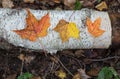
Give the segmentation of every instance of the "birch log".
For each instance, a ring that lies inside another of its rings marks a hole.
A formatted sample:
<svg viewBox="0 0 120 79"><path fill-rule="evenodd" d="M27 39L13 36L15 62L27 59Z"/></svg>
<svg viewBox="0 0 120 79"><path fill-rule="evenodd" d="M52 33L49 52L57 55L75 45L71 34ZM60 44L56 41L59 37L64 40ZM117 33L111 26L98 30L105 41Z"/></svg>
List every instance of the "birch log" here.
<svg viewBox="0 0 120 79"><path fill-rule="evenodd" d="M43 16L48 12L49 12L50 16L50 20L51 26L47 29L48 34L47 36L40 38L39 38L34 42L32 42L26 39L22 39L19 35L14 32L13 31L13 30L17 30L24 29L26 26L26 21L27 13L25 9L20 10L12 9L2 9L1 7L0 12L0 38L4 38L6 40L10 43L16 46L19 46L35 50L40 50L44 48L47 51L52 53L58 51L58 50L67 49L81 49L98 48L108 48L111 44L111 24L109 16L107 12L104 12L96 11L89 9L85 9L87 8L77 11L55 11L47 10L49 11L39 10L31 10L30 8L31 13L33 13L36 18L39 19ZM70 38L67 42L63 43L58 32L54 31L53 29L61 19L64 19L69 22L75 22L80 31L80 37L79 41L78 39ZM86 24L86 17L89 17L93 22L96 18L101 17L101 23L100 28L106 31L100 36L96 38L95 38L88 32ZM71 19L68 18L72 17L71 18Z"/></svg>

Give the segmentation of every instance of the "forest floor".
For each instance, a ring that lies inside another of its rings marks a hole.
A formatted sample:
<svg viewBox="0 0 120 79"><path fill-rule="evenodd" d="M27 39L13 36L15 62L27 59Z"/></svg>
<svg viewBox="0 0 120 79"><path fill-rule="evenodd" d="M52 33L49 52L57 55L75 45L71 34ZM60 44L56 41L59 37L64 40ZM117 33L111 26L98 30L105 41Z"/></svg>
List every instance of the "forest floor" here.
<svg viewBox="0 0 120 79"><path fill-rule="evenodd" d="M62 51L58 51L56 54L50 55L52 54L47 54L43 52L32 51L28 49L13 46L13 48L8 50L2 49L0 49L0 79L17 79L17 78L20 74L28 72L32 74L35 77L32 79L63 79L59 77L61 73L64 76L66 73L66 78L64 79L88 79L85 77L92 77L89 79L96 79L101 69L105 67L113 67L117 72L119 76L120 74L120 43L118 44L114 44L114 43L107 49L82 49L75 49L77 50L67 49ZM74 2L65 2L65 0L20 0L12 0L10 1L14 4L12 6L8 3L7 7L13 8L16 9L27 8L43 10L74 10L75 5L74 0L70 0ZM120 30L120 0L104 0L106 2L107 6L107 8L101 10L107 11L111 16L110 15L111 19L112 27L119 27L118 29ZM102 2L103 0L81 0L81 2L82 6L79 8L89 8L97 10L99 9L94 7L96 7L96 5L101 4L97 1L101 1ZM0 0L0 6L1 8L5 8L7 6ZM80 78L78 75L76 75L76 74L78 73L83 75L85 76ZM77 78L72 78L76 76L79 77ZM120 40L119 40L116 38L117 41L120 41ZM28 2L30 1L35 1L33 2ZM7 0L2 0L5 1L9 1Z"/></svg>

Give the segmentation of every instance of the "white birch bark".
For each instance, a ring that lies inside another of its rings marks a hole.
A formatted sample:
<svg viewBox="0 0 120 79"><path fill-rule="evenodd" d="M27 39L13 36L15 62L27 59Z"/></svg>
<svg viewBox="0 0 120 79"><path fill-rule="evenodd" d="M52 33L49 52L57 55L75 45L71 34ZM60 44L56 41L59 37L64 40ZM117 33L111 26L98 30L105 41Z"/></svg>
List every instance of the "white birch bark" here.
<svg viewBox="0 0 120 79"><path fill-rule="evenodd" d="M55 52L59 50L66 49L81 49L98 48L107 48L110 46L111 42L111 24L109 16L107 12L93 11L95 10L88 9L84 9L77 11L76 10L74 14L73 11L55 11L47 10L49 11L39 10L30 10L35 16L37 19L41 19L48 11L50 15L50 21L51 25L48 29L48 35L42 38L37 39L35 42L32 42L27 39L22 39L19 35L12 31L13 30L17 30L24 29L26 26L26 21L27 13L25 9L20 10L12 9L0 9L0 37L5 39L6 40L10 43L16 46L19 46L27 48L36 50L40 50L44 48L46 50L51 53ZM62 41L58 32L54 31L53 29L61 19L64 19L69 22L75 22L80 31L80 37L79 41L78 39L70 38L68 42L62 43ZM86 23L86 17L88 17L93 21L99 17L101 17L102 20L100 28L104 30L106 31L100 36L96 38L95 38L88 32L87 27L85 21ZM71 19L68 18L72 15ZM73 12L73 16L72 14ZM40 45L42 44L42 46ZM40 43L41 41L41 44Z"/></svg>

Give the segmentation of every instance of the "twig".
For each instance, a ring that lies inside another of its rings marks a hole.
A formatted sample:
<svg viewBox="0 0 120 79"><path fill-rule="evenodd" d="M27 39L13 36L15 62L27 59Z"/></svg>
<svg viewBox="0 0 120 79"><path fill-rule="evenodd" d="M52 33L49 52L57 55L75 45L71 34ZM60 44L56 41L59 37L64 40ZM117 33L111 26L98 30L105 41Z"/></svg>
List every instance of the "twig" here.
<svg viewBox="0 0 120 79"><path fill-rule="evenodd" d="M81 68L85 69L85 63L80 60L77 59L77 58L71 57L73 58L77 61ZM82 64L81 65L81 63L82 63Z"/></svg>
<svg viewBox="0 0 120 79"><path fill-rule="evenodd" d="M75 9L70 16L69 19L70 21L71 19L71 18L75 12Z"/></svg>
<svg viewBox="0 0 120 79"><path fill-rule="evenodd" d="M55 55L55 59L59 60L58 61L65 70L72 76L74 76L64 65L59 59L59 57L58 59Z"/></svg>
<svg viewBox="0 0 120 79"><path fill-rule="evenodd" d="M21 69L20 72L21 70L20 75L24 74L23 73L23 69L24 61L22 61Z"/></svg>
<svg viewBox="0 0 120 79"><path fill-rule="evenodd" d="M114 57L109 57L101 59L88 59L91 61L106 61L112 59L116 59L114 58L120 59L120 56L112 56Z"/></svg>

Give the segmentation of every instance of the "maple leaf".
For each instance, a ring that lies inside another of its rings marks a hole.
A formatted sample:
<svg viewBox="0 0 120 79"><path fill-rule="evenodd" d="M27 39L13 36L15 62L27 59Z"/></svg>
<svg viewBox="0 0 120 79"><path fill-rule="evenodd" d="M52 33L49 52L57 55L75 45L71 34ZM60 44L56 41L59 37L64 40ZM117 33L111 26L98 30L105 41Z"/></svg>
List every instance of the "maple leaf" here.
<svg viewBox="0 0 120 79"><path fill-rule="evenodd" d="M69 22L68 27L68 36L71 37L78 39L79 37L79 31L75 23L71 22Z"/></svg>
<svg viewBox="0 0 120 79"><path fill-rule="evenodd" d="M56 70L56 75L61 79L65 79L66 77L66 73L61 69L57 71Z"/></svg>
<svg viewBox="0 0 120 79"><path fill-rule="evenodd" d="M76 24L72 22L68 22L62 19L63 20L60 20L56 27L55 26L54 30L60 33L60 36L62 40L62 42L64 42L68 41L68 39L72 37L78 39L79 37L79 30L76 25Z"/></svg>
<svg viewBox="0 0 120 79"><path fill-rule="evenodd" d="M47 30L50 25L50 20L49 13L48 13L39 20L37 20L35 16L31 13L29 9L26 10L28 14L26 20L26 25L27 25L24 29L20 30L12 30L15 32L19 35L22 37L20 38L29 39L31 41L35 41L37 38L46 36L47 34Z"/></svg>
<svg viewBox="0 0 120 79"><path fill-rule="evenodd" d="M93 24L92 21L88 18L87 17L86 24L88 28L89 33L90 33L95 37L101 36L105 31L101 29L100 28L101 20L100 16L99 18L97 18L94 22Z"/></svg>

